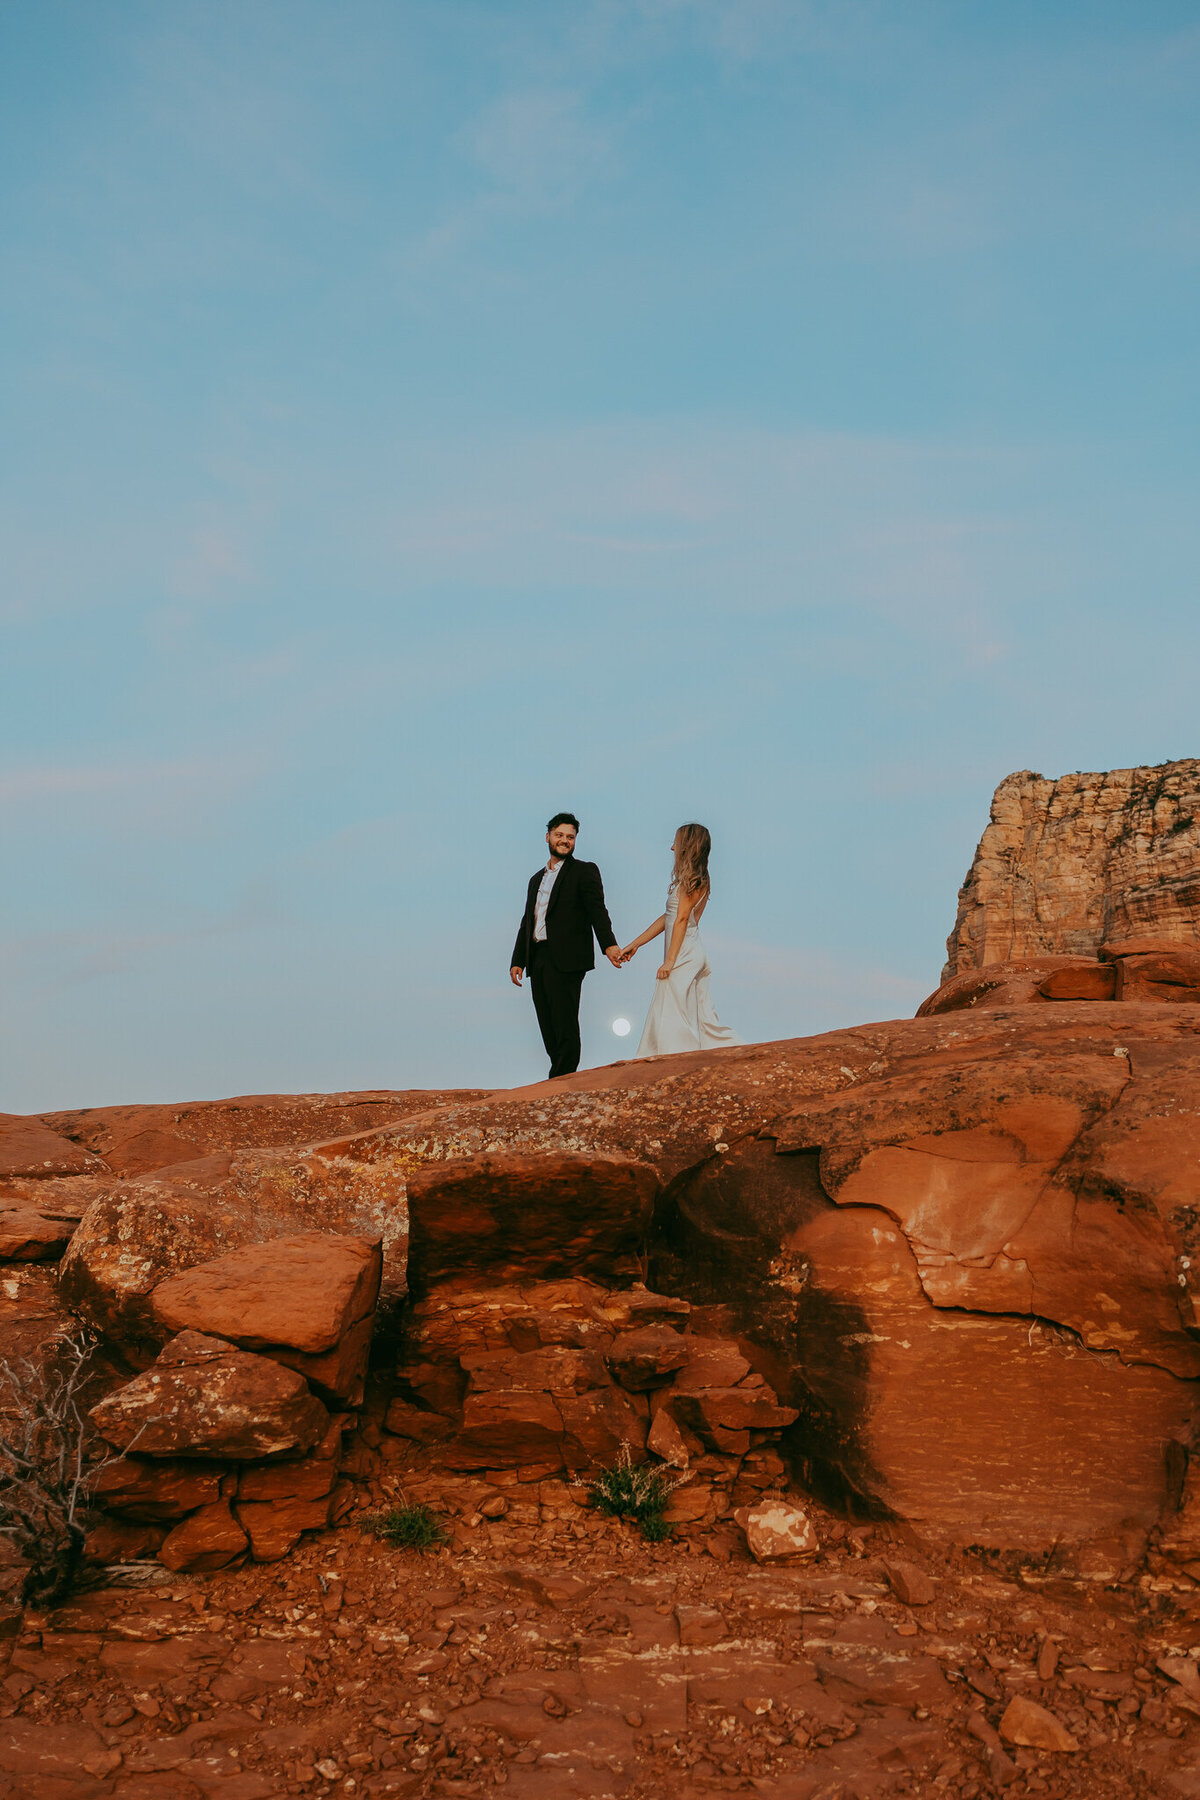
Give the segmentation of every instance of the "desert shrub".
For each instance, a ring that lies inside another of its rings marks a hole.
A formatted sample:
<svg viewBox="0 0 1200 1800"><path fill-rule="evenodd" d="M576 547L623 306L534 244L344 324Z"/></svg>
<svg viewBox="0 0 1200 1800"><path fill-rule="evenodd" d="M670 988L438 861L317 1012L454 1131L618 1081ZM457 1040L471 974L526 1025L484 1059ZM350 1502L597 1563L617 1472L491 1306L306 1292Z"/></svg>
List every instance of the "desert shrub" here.
<svg viewBox="0 0 1200 1800"><path fill-rule="evenodd" d="M671 1494L686 1478L684 1474L670 1475L662 1466L634 1465L629 1445L625 1442L614 1464L599 1469L586 1485L593 1505L609 1516L628 1519L638 1524L644 1538L652 1542L662 1542L670 1533L670 1526L663 1515Z"/></svg>
<svg viewBox="0 0 1200 1800"><path fill-rule="evenodd" d="M421 1552L437 1547L448 1540L448 1533L428 1504L404 1502L370 1518L365 1523L365 1528L374 1536L393 1547Z"/></svg>
<svg viewBox="0 0 1200 1800"><path fill-rule="evenodd" d="M56 1344L40 1362L27 1358L0 1361L0 1532L9 1538L28 1567L21 1590L24 1603L42 1607L52 1605L77 1585L82 1577L89 1481L97 1465L88 1461L91 1436L87 1424L85 1392L94 1374L95 1345L81 1335Z"/></svg>

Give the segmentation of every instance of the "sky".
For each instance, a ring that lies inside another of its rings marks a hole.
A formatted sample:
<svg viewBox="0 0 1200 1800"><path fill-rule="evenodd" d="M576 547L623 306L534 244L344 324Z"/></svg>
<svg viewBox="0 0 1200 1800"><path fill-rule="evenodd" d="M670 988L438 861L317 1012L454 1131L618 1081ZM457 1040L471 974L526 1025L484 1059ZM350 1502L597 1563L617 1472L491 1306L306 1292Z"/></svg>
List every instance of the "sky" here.
<svg viewBox="0 0 1200 1800"><path fill-rule="evenodd" d="M545 1073L531 1002L506 976L522 901L552 811L574 809L624 943L661 912L675 825L696 818L713 831L713 895L704 924L717 1011L744 1038L764 1041L909 1014L937 983L956 900L998 781L1024 767L1052 776L1199 754L1200 6L1162 0L218 0L7 0L0 12L0 763L0 1111L364 1088L525 1083ZM653 950L618 973L602 965L583 988L584 1066L628 1055L653 987Z"/></svg>

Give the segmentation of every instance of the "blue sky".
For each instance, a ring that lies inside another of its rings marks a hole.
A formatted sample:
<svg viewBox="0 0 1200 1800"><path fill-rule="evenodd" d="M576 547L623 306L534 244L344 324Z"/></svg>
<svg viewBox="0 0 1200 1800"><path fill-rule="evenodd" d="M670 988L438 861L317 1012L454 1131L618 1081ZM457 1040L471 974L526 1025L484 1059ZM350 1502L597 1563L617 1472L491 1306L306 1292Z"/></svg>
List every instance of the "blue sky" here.
<svg viewBox="0 0 1200 1800"><path fill-rule="evenodd" d="M956 898L997 780L1025 766L1051 775L1197 754L1200 12L1193 3L708 0L444 1L8 0L0 15L0 369L8 426L0 443L0 816L4 837L0 1110L375 1086L521 1083L544 1071L530 1004L505 977L521 896L551 810L575 808L625 939L660 910L674 825L698 817L714 831L714 895L706 925L720 1014L749 1039L907 1015L936 983ZM585 984L585 1063L619 1055L612 1016L641 1018L654 976L647 955Z"/></svg>

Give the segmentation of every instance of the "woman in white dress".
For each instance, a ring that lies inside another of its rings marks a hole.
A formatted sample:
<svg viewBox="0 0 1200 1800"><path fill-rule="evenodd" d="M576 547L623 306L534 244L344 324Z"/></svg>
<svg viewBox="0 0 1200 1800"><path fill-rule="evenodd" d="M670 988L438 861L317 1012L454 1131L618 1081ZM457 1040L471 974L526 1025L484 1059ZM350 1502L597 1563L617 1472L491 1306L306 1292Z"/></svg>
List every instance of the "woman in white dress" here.
<svg viewBox="0 0 1200 1800"><path fill-rule="evenodd" d="M697 925L709 899L708 859L711 845L710 833L700 824L681 825L673 841L674 868L664 913L621 952L622 964L630 960L642 946L664 934L665 953L636 1055L645 1057L741 1044L742 1040L720 1022L712 1006L708 989L709 962Z"/></svg>

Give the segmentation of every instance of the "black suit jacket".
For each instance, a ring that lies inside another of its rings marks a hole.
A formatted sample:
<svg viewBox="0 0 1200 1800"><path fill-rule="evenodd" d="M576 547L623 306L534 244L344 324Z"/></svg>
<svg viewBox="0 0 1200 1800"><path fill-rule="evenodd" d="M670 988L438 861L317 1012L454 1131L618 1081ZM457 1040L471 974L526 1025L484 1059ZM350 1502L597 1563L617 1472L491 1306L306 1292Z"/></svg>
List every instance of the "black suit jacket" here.
<svg viewBox="0 0 1200 1800"><path fill-rule="evenodd" d="M595 968L593 933L603 953L617 943L605 905L601 875L595 863L577 861L573 856L564 859L551 892L546 918L547 950L551 963L564 972L586 971ZM528 968L534 937L537 896L545 866L530 878L525 907L512 956L511 967Z"/></svg>

